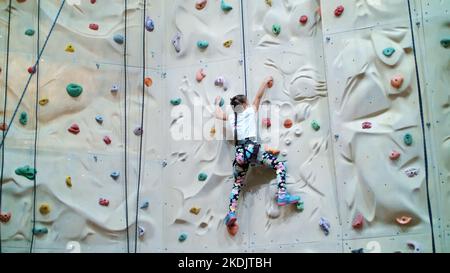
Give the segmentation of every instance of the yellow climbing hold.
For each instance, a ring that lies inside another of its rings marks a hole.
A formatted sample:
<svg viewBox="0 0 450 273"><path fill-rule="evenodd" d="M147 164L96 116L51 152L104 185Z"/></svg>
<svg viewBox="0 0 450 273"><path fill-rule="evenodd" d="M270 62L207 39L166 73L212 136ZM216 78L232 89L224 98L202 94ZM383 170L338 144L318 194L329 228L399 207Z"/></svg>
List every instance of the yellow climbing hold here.
<svg viewBox="0 0 450 273"><path fill-rule="evenodd" d="M65 49L65 51L71 53L75 52L75 50L72 44L68 44Z"/></svg>
<svg viewBox="0 0 450 273"><path fill-rule="evenodd" d="M265 0L266 4L271 7L272 5L272 0Z"/></svg>
<svg viewBox="0 0 450 273"><path fill-rule="evenodd" d="M210 135L213 136L215 135L216 131L215 127L212 127L210 130Z"/></svg>
<svg viewBox="0 0 450 273"><path fill-rule="evenodd" d="M223 46L227 48L230 48L233 42L232 40L228 40L224 42Z"/></svg>
<svg viewBox="0 0 450 273"><path fill-rule="evenodd" d="M192 207L190 210L190 213L197 215L200 213L201 208L196 207Z"/></svg>
<svg viewBox="0 0 450 273"><path fill-rule="evenodd" d="M39 103L41 106L45 106L44 105L48 104L49 100L50 99L45 98L40 100L39 99Z"/></svg>
<svg viewBox="0 0 450 273"><path fill-rule="evenodd" d="M72 187L72 180L70 176L67 176L65 181L67 186L70 188Z"/></svg>
<svg viewBox="0 0 450 273"><path fill-rule="evenodd" d="M49 213L50 213L50 205L47 203L42 203L40 206L39 210L41 214L45 215Z"/></svg>

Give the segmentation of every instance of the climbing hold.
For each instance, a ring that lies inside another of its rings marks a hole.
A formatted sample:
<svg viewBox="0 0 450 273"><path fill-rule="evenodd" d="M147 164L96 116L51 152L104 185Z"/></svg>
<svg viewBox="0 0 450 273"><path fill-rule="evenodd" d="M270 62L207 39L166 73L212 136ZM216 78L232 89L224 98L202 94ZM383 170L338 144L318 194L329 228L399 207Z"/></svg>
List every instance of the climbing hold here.
<svg viewBox="0 0 450 273"><path fill-rule="evenodd" d="M396 151L392 151L389 156L389 157L391 160L395 160L399 159L400 155L401 155L400 152Z"/></svg>
<svg viewBox="0 0 450 273"><path fill-rule="evenodd" d="M412 218L411 217L403 216L402 217L396 218L397 223L401 225L405 225L409 224L412 220Z"/></svg>
<svg viewBox="0 0 450 273"><path fill-rule="evenodd" d="M200 213L201 208L196 207L192 207L190 210L190 213L197 215Z"/></svg>
<svg viewBox="0 0 450 273"><path fill-rule="evenodd" d="M48 233L48 229L45 227L41 227L37 228L33 228L32 230L33 234L38 236L41 235L46 234Z"/></svg>
<svg viewBox="0 0 450 273"><path fill-rule="evenodd" d="M344 11L345 7L344 9L344 6L341 5L337 7L334 12L335 16L338 17L342 15Z"/></svg>
<svg viewBox="0 0 450 273"><path fill-rule="evenodd" d="M184 242L187 238L188 235L185 233L181 233L178 238L178 239L180 242Z"/></svg>
<svg viewBox="0 0 450 273"><path fill-rule="evenodd" d="M91 5L92 4L95 4L96 2L96 0L90 0Z"/></svg>
<svg viewBox="0 0 450 273"><path fill-rule="evenodd" d="M201 10L204 9L207 3L207 0L199 0L197 1L195 6L197 10Z"/></svg>
<svg viewBox="0 0 450 273"><path fill-rule="evenodd" d="M286 139L285 142L285 144L289 146L292 142L290 139Z"/></svg>
<svg viewBox="0 0 450 273"><path fill-rule="evenodd" d="M221 0L221 8L224 12L228 12L232 10L234 8L229 4L224 1L226 0Z"/></svg>
<svg viewBox="0 0 450 273"><path fill-rule="evenodd" d="M68 44L65 49L65 51L71 53L75 52L75 50L72 44Z"/></svg>
<svg viewBox="0 0 450 273"><path fill-rule="evenodd" d="M67 176L65 180L66 185L70 188L72 187L72 178L69 176Z"/></svg>
<svg viewBox="0 0 450 273"><path fill-rule="evenodd" d="M155 25L154 27L154 22L151 18L147 16L145 22L145 26L146 30L150 32L154 31Z"/></svg>
<svg viewBox="0 0 450 273"><path fill-rule="evenodd" d="M102 124L104 120L102 116L101 115L97 115L95 118L95 120L98 122L96 123Z"/></svg>
<svg viewBox="0 0 450 273"><path fill-rule="evenodd" d="M181 98L178 98L170 100L170 103L174 106L180 105L182 101L182 100Z"/></svg>
<svg viewBox="0 0 450 273"><path fill-rule="evenodd" d="M411 134L408 133L404 135L404 141L405 145L410 146L411 146L413 142L413 138Z"/></svg>
<svg viewBox="0 0 450 273"><path fill-rule="evenodd" d="M412 178L419 175L420 169L418 168L410 168L405 170L405 174L410 178Z"/></svg>
<svg viewBox="0 0 450 273"><path fill-rule="evenodd" d="M391 84L394 88L399 89L402 85L404 81L404 80L403 76L399 75L394 76L391 80Z"/></svg>
<svg viewBox="0 0 450 273"><path fill-rule="evenodd" d="M44 98L44 99L39 100L39 104L42 106L46 105L47 103L48 105L49 99Z"/></svg>
<svg viewBox="0 0 450 273"><path fill-rule="evenodd" d="M308 16L304 15L300 17L299 22L303 25L305 25L308 21Z"/></svg>
<svg viewBox="0 0 450 273"><path fill-rule="evenodd" d="M206 173L203 172L198 175L198 180L202 182L207 180L208 176Z"/></svg>
<svg viewBox="0 0 450 273"><path fill-rule="evenodd" d="M287 156L288 154L287 150L283 150L281 153L282 156Z"/></svg>
<svg viewBox="0 0 450 273"><path fill-rule="evenodd" d="M103 139L104 143L108 145L112 144L110 143L112 142L110 137L108 136L104 136Z"/></svg>
<svg viewBox="0 0 450 273"><path fill-rule="evenodd" d="M354 219L352 223L352 227L355 229L361 229L363 227L364 219L363 215L359 213L358 213Z"/></svg>
<svg viewBox="0 0 450 273"><path fill-rule="evenodd" d="M102 206L109 206L109 201L108 199L100 198L99 200L99 204Z"/></svg>
<svg viewBox="0 0 450 273"><path fill-rule="evenodd" d="M120 175L120 172L119 171L115 171L111 173L110 176L115 180L117 180Z"/></svg>
<svg viewBox="0 0 450 273"><path fill-rule="evenodd" d="M357 249L350 251L353 253L364 253L364 249L362 248L358 249Z"/></svg>
<svg viewBox="0 0 450 273"><path fill-rule="evenodd" d="M66 90L68 94L72 97L77 97L81 95L83 91L83 89L81 85L73 83L71 83L67 85Z"/></svg>
<svg viewBox="0 0 450 273"><path fill-rule="evenodd" d="M80 132L79 126L78 125L74 123L74 124L71 125L68 129L69 132L76 135L77 134Z"/></svg>
<svg viewBox="0 0 450 273"><path fill-rule="evenodd" d="M94 23L90 23L92 24L89 24L89 28L92 30L98 31L97 30L99 29L99 25Z"/></svg>
<svg viewBox="0 0 450 273"><path fill-rule="evenodd" d="M15 174L21 176L23 176L30 180L32 180L34 179L37 172L35 169L30 167L31 166L26 165L23 167L18 168L15 170Z"/></svg>
<svg viewBox="0 0 450 273"><path fill-rule="evenodd" d="M27 70L29 74L34 74L36 71L36 67L34 66L32 66L27 69Z"/></svg>
<svg viewBox="0 0 450 273"><path fill-rule="evenodd" d="M203 69L200 69L196 74L196 78L197 82L201 82L206 76L206 75Z"/></svg>
<svg viewBox="0 0 450 273"><path fill-rule="evenodd" d="M216 131L215 127L212 127L210 130L210 135L213 137L215 135Z"/></svg>
<svg viewBox="0 0 450 273"><path fill-rule="evenodd" d="M233 42L232 40L228 40L224 42L223 45L224 47L229 48L230 48Z"/></svg>
<svg viewBox="0 0 450 273"><path fill-rule="evenodd" d="M209 42L205 40L199 40L197 43L197 47L201 49L205 49L209 46Z"/></svg>
<svg viewBox="0 0 450 273"><path fill-rule="evenodd" d="M268 6L272 7L272 0L265 0L265 2Z"/></svg>
<svg viewBox="0 0 450 273"><path fill-rule="evenodd" d="M140 209L147 209L149 207L149 203L150 202L146 201L140 206Z"/></svg>
<svg viewBox="0 0 450 273"><path fill-rule="evenodd" d="M372 127L372 123L370 122L363 122L362 125L362 129L371 129Z"/></svg>
<svg viewBox="0 0 450 273"><path fill-rule="evenodd" d="M293 121L291 119L287 119L283 122L285 123L283 124L285 128L289 129L290 128L293 126Z"/></svg>
<svg viewBox="0 0 450 273"><path fill-rule="evenodd" d="M141 136L143 133L143 129L140 127L138 127L133 130L135 131L133 131L136 136Z"/></svg>
<svg viewBox="0 0 450 273"><path fill-rule="evenodd" d="M297 129L295 132L295 136L300 137L302 134L302 130L301 129Z"/></svg>
<svg viewBox="0 0 450 273"><path fill-rule="evenodd" d="M315 120L313 120L311 124L312 128L316 131L320 130L320 126L318 122Z"/></svg>
<svg viewBox="0 0 450 273"><path fill-rule="evenodd" d="M179 53L181 50L181 44L180 46L181 40L181 33L177 32L174 37L173 37L171 41L177 53Z"/></svg>
<svg viewBox="0 0 450 273"><path fill-rule="evenodd" d="M152 79L150 77L146 77L144 80L144 83L146 87L151 87L153 83Z"/></svg>
<svg viewBox="0 0 450 273"><path fill-rule="evenodd" d="M440 42L443 47L445 48L449 48L450 46L450 39L442 39Z"/></svg>
<svg viewBox="0 0 450 273"><path fill-rule="evenodd" d="M263 118L262 121L262 126L266 128L270 128L271 126L271 119L269 118Z"/></svg>
<svg viewBox="0 0 450 273"><path fill-rule="evenodd" d="M420 253L422 252L422 248L420 244L414 241L408 241L407 244L408 247L414 251L414 253Z"/></svg>
<svg viewBox="0 0 450 273"><path fill-rule="evenodd" d="M112 86L110 91L112 92L110 93L116 94L117 94L117 93L119 90L119 86L118 85L114 85Z"/></svg>
<svg viewBox="0 0 450 273"><path fill-rule="evenodd" d="M385 48L383 51L383 54L387 57L391 57L395 52L396 50L392 47L387 47L389 48Z"/></svg>
<svg viewBox="0 0 450 273"><path fill-rule="evenodd" d="M319 223L320 228L322 229L326 236L328 236L330 231L331 226L329 222L325 218L321 217Z"/></svg>
<svg viewBox="0 0 450 273"><path fill-rule="evenodd" d="M219 107L223 107L225 103L225 102L224 98L221 98L219 102Z"/></svg>
<svg viewBox="0 0 450 273"><path fill-rule="evenodd" d="M28 120L28 116L26 112L22 112L20 115L19 120L20 124L24 125L25 126L27 124Z"/></svg>
<svg viewBox="0 0 450 273"><path fill-rule="evenodd" d="M281 33L281 26L279 24L275 24L272 26L272 30L273 34L278 35Z"/></svg>
<svg viewBox="0 0 450 273"><path fill-rule="evenodd" d="M9 222L11 218L12 215L11 212L4 212L0 213L0 222L5 223Z"/></svg>
<svg viewBox="0 0 450 273"><path fill-rule="evenodd" d="M25 32L25 35L29 36L33 36L35 34L35 30L31 29L27 29Z"/></svg>
<svg viewBox="0 0 450 273"><path fill-rule="evenodd" d="M49 212L50 214L51 209L49 204L47 203L42 203L39 208L39 212L44 215L48 214Z"/></svg>
<svg viewBox="0 0 450 273"><path fill-rule="evenodd" d="M224 77L220 76L215 80L215 86L221 87L225 90L223 91L227 91L229 87L228 82L229 81L226 81Z"/></svg>
<svg viewBox="0 0 450 273"><path fill-rule="evenodd" d="M6 123L0 123L0 129L1 131L5 131L7 128L8 127Z"/></svg>
<svg viewBox="0 0 450 273"><path fill-rule="evenodd" d="M142 226L138 226L138 235L139 237L143 237L145 233L145 230Z"/></svg>
<svg viewBox="0 0 450 273"><path fill-rule="evenodd" d="M305 202L301 201L297 203L296 206L297 210L300 212L304 211L304 203Z"/></svg>
<svg viewBox="0 0 450 273"><path fill-rule="evenodd" d="M124 42L124 36L120 34L117 34L113 36L113 40L118 44L123 44Z"/></svg>

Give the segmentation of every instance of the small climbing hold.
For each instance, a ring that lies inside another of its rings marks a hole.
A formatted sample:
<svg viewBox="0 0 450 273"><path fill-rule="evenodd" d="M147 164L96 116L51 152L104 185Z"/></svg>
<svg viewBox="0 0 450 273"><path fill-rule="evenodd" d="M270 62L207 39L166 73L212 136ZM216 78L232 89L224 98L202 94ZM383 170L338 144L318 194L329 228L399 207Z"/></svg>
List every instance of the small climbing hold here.
<svg viewBox="0 0 450 273"><path fill-rule="evenodd" d="M0 130L2 131L6 131L7 127L8 127L6 123L0 123Z"/></svg>
<svg viewBox="0 0 450 273"><path fill-rule="evenodd" d="M409 133L408 133L404 135L404 141L405 145L410 146L411 146L413 142L413 138L411 134Z"/></svg>
<svg viewBox="0 0 450 273"><path fill-rule="evenodd" d="M362 125L362 129L371 129L372 127L372 123L370 122L363 122Z"/></svg>
<svg viewBox="0 0 450 273"><path fill-rule="evenodd" d="M12 215L11 212L1 212L0 215L0 222L5 223L9 222L11 218Z"/></svg>
<svg viewBox="0 0 450 273"><path fill-rule="evenodd" d="M402 217L396 218L397 223L401 225L405 225L409 224L412 220L412 218L411 217L403 216Z"/></svg>
<svg viewBox="0 0 450 273"><path fill-rule="evenodd" d="M41 227L37 228L33 228L32 230L33 234L37 236L41 235L46 234L48 233L48 229L45 227Z"/></svg>
<svg viewBox="0 0 450 273"><path fill-rule="evenodd" d="M265 0L265 2L268 6L272 7L272 0Z"/></svg>
<svg viewBox="0 0 450 273"><path fill-rule="evenodd" d="M144 83L146 87L151 87L153 83L152 79L150 77L146 77L144 80Z"/></svg>
<svg viewBox="0 0 450 273"><path fill-rule="evenodd" d="M387 57L391 57L395 52L397 50L393 49L395 48L390 47L386 48L383 50L383 54Z"/></svg>
<svg viewBox="0 0 450 273"><path fill-rule="evenodd" d="M287 156L288 154L287 150L283 150L281 153L282 156Z"/></svg>
<svg viewBox="0 0 450 273"><path fill-rule="evenodd" d="M201 10L204 9L207 3L207 0L199 0L197 1L195 6L197 10Z"/></svg>
<svg viewBox="0 0 450 273"><path fill-rule="evenodd" d="M181 33L177 32L174 37L173 37L171 41L177 53L179 53L181 50Z"/></svg>
<svg viewBox="0 0 450 273"><path fill-rule="evenodd" d="M419 175L420 169L418 168L410 168L405 170L405 174L410 178L412 178Z"/></svg>
<svg viewBox="0 0 450 273"><path fill-rule="evenodd" d="M180 105L182 101L182 100L181 98L178 98L170 100L170 103L174 106Z"/></svg>
<svg viewBox="0 0 450 273"><path fill-rule="evenodd" d="M353 253L364 253L364 249L362 248L358 249L357 249L350 251Z"/></svg>
<svg viewBox="0 0 450 273"><path fill-rule="evenodd" d="M115 171L111 173L110 176L115 180L117 180L119 178L120 174L120 172L119 171Z"/></svg>
<svg viewBox="0 0 450 273"><path fill-rule="evenodd" d="M96 2L96 0L90 0L91 5L92 4L95 4Z"/></svg>
<svg viewBox="0 0 450 273"><path fill-rule="evenodd" d="M320 228L321 228L326 236L328 236L330 231L331 226L329 222L325 218L321 217L319 223Z"/></svg>
<svg viewBox="0 0 450 273"><path fill-rule="evenodd" d="M266 128L270 128L271 126L271 119L269 118L263 118L262 121L262 126Z"/></svg>
<svg viewBox="0 0 450 273"><path fill-rule="evenodd" d="M72 178L69 176L67 176L65 180L66 185L70 188L72 187Z"/></svg>
<svg viewBox="0 0 450 273"><path fill-rule="evenodd" d="M25 35L29 36L33 36L35 34L35 30L31 29L27 29L25 32Z"/></svg>
<svg viewBox="0 0 450 273"><path fill-rule="evenodd" d="M39 100L39 104L42 106L46 105L47 103L48 105L49 99L44 98L44 99Z"/></svg>
<svg viewBox="0 0 450 273"><path fill-rule="evenodd" d="M225 103L225 101L223 97L222 97L219 102L219 107L223 107Z"/></svg>
<svg viewBox="0 0 450 273"><path fill-rule="evenodd" d="M71 53L75 52L75 50L72 44L68 44L65 49L65 51Z"/></svg>
<svg viewBox="0 0 450 273"><path fill-rule="evenodd" d="M304 15L300 17L299 22L303 25L305 25L308 21L308 16Z"/></svg>
<svg viewBox="0 0 450 273"><path fill-rule="evenodd" d="M108 145L110 145L112 141L110 137L108 136L104 136L103 139L104 143Z"/></svg>
<svg viewBox="0 0 450 273"><path fill-rule="evenodd" d="M301 129L297 129L295 132L295 136L300 137L302 134L302 130Z"/></svg>
<svg viewBox="0 0 450 273"><path fill-rule="evenodd" d="M297 203L296 206L297 210L300 212L304 211L304 203L305 202L301 201Z"/></svg>
<svg viewBox="0 0 450 273"><path fill-rule="evenodd" d="M415 252L413 253L420 253L422 252L422 248L420 244L414 241L408 241L407 244L408 248L409 248Z"/></svg>
<svg viewBox="0 0 450 273"><path fill-rule="evenodd" d="M224 47L229 48L232 46L233 42L233 40L228 40L224 42L223 45Z"/></svg>
<svg viewBox="0 0 450 273"><path fill-rule="evenodd" d="M83 89L81 85L73 83L71 83L67 85L66 90L68 94L72 97L77 97L81 95L83 91Z"/></svg>
<svg viewBox="0 0 450 273"><path fill-rule="evenodd" d="M281 33L281 26L279 24L275 24L272 26L272 30L273 34L278 35Z"/></svg>
<svg viewBox="0 0 450 273"><path fill-rule="evenodd" d="M210 134L212 137L216 134L216 130L215 127L212 127L210 130Z"/></svg>
<svg viewBox="0 0 450 273"><path fill-rule="evenodd" d="M27 69L27 70L29 74L32 74L36 73L36 67L34 66L32 66Z"/></svg>
<svg viewBox="0 0 450 273"><path fill-rule="evenodd" d="M98 31L97 30L99 29L99 25L94 23L90 23L92 24L89 24L89 28L92 30Z"/></svg>
<svg viewBox="0 0 450 273"><path fill-rule="evenodd" d="M338 17L342 15L345 9L344 6L341 5L337 7L334 12L335 16Z"/></svg>
<svg viewBox="0 0 450 273"><path fill-rule="evenodd" d="M15 174L21 176L23 176L30 180L32 180L34 179L37 172L35 169L30 167L31 166L26 165L23 167L18 168L15 170Z"/></svg>
<svg viewBox="0 0 450 273"><path fill-rule="evenodd" d="M208 176L206 173L203 172L198 175L198 180L202 182L207 180Z"/></svg>
<svg viewBox="0 0 450 273"><path fill-rule="evenodd" d="M399 89L402 85L404 81L404 80L403 76L399 75L394 76L391 80L391 84L394 88Z"/></svg>
<svg viewBox="0 0 450 273"><path fill-rule="evenodd" d="M133 130L135 131L133 131L136 136L141 136L143 133L143 129L140 127L138 127Z"/></svg>
<svg viewBox="0 0 450 273"><path fill-rule="evenodd" d="M201 40L197 42L197 47L201 49L205 49L209 46L209 42L205 40Z"/></svg>
<svg viewBox="0 0 450 273"><path fill-rule="evenodd" d="M72 124L68 129L69 132L76 135L80 132L79 126L76 124Z"/></svg>
<svg viewBox="0 0 450 273"><path fill-rule="evenodd" d="M228 12L232 10L234 8L229 4L224 1L226 0L221 0L221 8L224 12Z"/></svg>
<svg viewBox="0 0 450 273"><path fill-rule="evenodd" d="M315 120L313 120L311 124L312 128L316 131L320 130L320 126L318 122Z"/></svg>
<svg viewBox="0 0 450 273"><path fill-rule="evenodd" d="M101 115L97 115L95 118L96 122L100 124L102 124L104 120L102 116Z"/></svg>
<svg viewBox="0 0 450 273"><path fill-rule="evenodd" d="M448 39L442 39L440 42L442 47L447 48L449 48L450 46L450 39L446 38Z"/></svg>
<svg viewBox="0 0 450 273"><path fill-rule="evenodd" d="M151 18L147 16L145 22L145 26L146 30L150 32L154 31L155 25L154 27L154 22Z"/></svg>
<svg viewBox="0 0 450 273"><path fill-rule="evenodd" d="M221 87L225 90L223 91L227 91L229 87L228 85L228 81L226 81L224 77L220 76L215 80L215 86Z"/></svg>
<svg viewBox="0 0 450 273"><path fill-rule="evenodd" d="M392 151L389 156L389 157L391 160L395 160L399 159L400 155L401 156L400 152L396 151Z"/></svg>
<svg viewBox="0 0 450 273"><path fill-rule="evenodd" d="M290 139L286 139L285 142L285 143L288 147L292 142Z"/></svg>
<svg viewBox="0 0 450 273"><path fill-rule="evenodd" d="M22 112L20 115L19 120L20 124L24 125L25 126L27 124L28 120L28 116L26 112Z"/></svg>
<svg viewBox="0 0 450 273"><path fill-rule="evenodd" d="M149 203L150 202L146 201L140 206L140 209L147 209L149 207Z"/></svg>
<svg viewBox="0 0 450 273"><path fill-rule="evenodd" d="M190 213L197 215L200 213L201 208L196 207L192 207L190 210Z"/></svg>
<svg viewBox="0 0 450 273"><path fill-rule="evenodd" d="M293 126L293 121L290 119L286 119L283 124L285 128L289 129L290 128Z"/></svg>
<svg viewBox="0 0 450 273"><path fill-rule="evenodd" d="M145 234L145 230L142 226L138 226L138 235L140 238L144 236Z"/></svg>
<svg viewBox="0 0 450 273"><path fill-rule="evenodd" d="M200 82L206 77L206 75L203 69L200 69L196 74L196 78L197 82L201 83Z"/></svg>
<svg viewBox="0 0 450 273"><path fill-rule="evenodd" d="M120 34L117 34L113 36L113 40L118 44L123 44L124 42L124 36Z"/></svg>
<svg viewBox="0 0 450 273"><path fill-rule="evenodd" d="M47 203L42 203L39 208L39 212L44 215L48 214L49 212L50 214L51 209L49 204Z"/></svg>
<svg viewBox="0 0 450 273"><path fill-rule="evenodd" d="M364 219L363 215L360 213L358 213L354 219L352 223L352 227L355 229L361 229L363 227Z"/></svg>
<svg viewBox="0 0 450 273"><path fill-rule="evenodd" d="M104 206L109 206L109 201L108 199L100 198L99 201L99 205Z"/></svg>
<svg viewBox="0 0 450 273"><path fill-rule="evenodd" d="M113 85L111 88L110 92L115 95L116 94L117 94L119 90L119 86L117 85Z"/></svg>

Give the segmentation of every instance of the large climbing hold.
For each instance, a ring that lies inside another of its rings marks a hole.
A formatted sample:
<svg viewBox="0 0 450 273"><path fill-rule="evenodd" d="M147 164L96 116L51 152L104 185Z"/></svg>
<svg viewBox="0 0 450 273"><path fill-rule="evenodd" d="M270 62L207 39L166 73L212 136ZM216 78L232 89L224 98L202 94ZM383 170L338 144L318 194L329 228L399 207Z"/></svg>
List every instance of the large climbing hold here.
<svg viewBox="0 0 450 273"><path fill-rule="evenodd" d="M395 89L400 89L403 84L404 80L403 76L401 75L397 75L395 76L391 79L391 83L392 87L397 88Z"/></svg>
<svg viewBox="0 0 450 273"><path fill-rule="evenodd" d="M207 3L207 0L197 0L196 4L195 6L197 10L201 10L205 8Z"/></svg>
<svg viewBox="0 0 450 273"><path fill-rule="evenodd" d="M354 219L352 223L352 227L355 229L361 229L363 227L364 219L363 215L360 213L358 213Z"/></svg>
<svg viewBox="0 0 450 273"><path fill-rule="evenodd" d="M442 46L442 47L447 48L449 48L450 46L450 39L448 38L444 38L446 39L442 39L440 42Z"/></svg>
<svg viewBox="0 0 450 273"><path fill-rule="evenodd" d="M11 212L1 212L0 215L0 222L3 223L8 223L10 220L12 215Z"/></svg>
<svg viewBox="0 0 450 273"><path fill-rule="evenodd" d="M28 120L28 116L26 112L22 112L20 115L19 120L20 124L24 125L25 126L27 124Z"/></svg>
<svg viewBox="0 0 450 273"><path fill-rule="evenodd" d="M173 37L171 41L177 53L179 53L181 50L181 33L177 32L174 37Z"/></svg>
<svg viewBox="0 0 450 273"><path fill-rule="evenodd" d="M232 10L234 8L231 5L226 2L224 1L226 0L221 0L221 8L224 12L228 12Z"/></svg>
<svg viewBox="0 0 450 273"><path fill-rule="evenodd" d="M206 173L203 172L198 175L198 180L202 182L207 180L208 176Z"/></svg>
<svg viewBox="0 0 450 273"><path fill-rule="evenodd" d="M145 22L145 26L146 30L150 32L154 31L155 25L154 27L154 22L151 18L147 16Z"/></svg>
<svg viewBox="0 0 450 273"><path fill-rule="evenodd" d="M47 203L42 203L39 208L39 212L44 215L46 215L50 213L51 209L49 204Z"/></svg>
<svg viewBox="0 0 450 273"><path fill-rule="evenodd" d="M37 172L35 169L27 165L26 165L23 167L18 168L15 170L15 174L21 176L23 176L30 180L32 180L34 179Z"/></svg>
<svg viewBox="0 0 450 273"><path fill-rule="evenodd" d="M71 125L68 129L69 132L76 135L80 132L80 130L79 126L75 123Z"/></svg>
<svg viewBox="0 0 450 273"><path fill-rule="evenodd" d="M71 83L67 85L66 90L68 94L72 97L77 97L81 95L83 91L83 89L81 85L73 83Z"/></svg>
<svg viewBox="0 0 450 273"><path fill-rule="evenodd" d="M345 9L344 6L341 5L339 6L335 9L334 13L336 17L340 17L343 13Z"/></svg>
<svg viewBox="0 0 450 273"><path fill-rule="evenodd" d="M196 74L196 78L197 82L201 83L200 82L206 77L206 74L203 69L200 69Z"/></svg>
<svg viewBox="0 0 450 273"><path fill-rule="evenodd" d="M411 134L409 133L408 133L404 135L404 141L405 145L410 146L411 146L413 142L413 138Z"/></svg>
<svg viewBox="0 0 450 273"><path fill-rule="evenodd" d="M197 43L197 47L201 49L205 49L209 46L209 42L205 40L199 40Z"/></svg>
<svg viewBox="0 0 450 273"><path fill-rule="evenodd" d="M396 51L395 48L391 47L387 47L389 48L385 48L383 51L383 55L385 55L387 57L391 57L395 52Z"/></svg>
<svg viewBox="0 0 450 273"><path fill-rule="evenodd" d="M320 227L323 231L326 236L328 236L330 231L331 226L327 219L326 219L322 217L321 217L319 221L319 225Z"/></svg>
<svg viewBox="0 0 450 273"><path fill-rule="evenodd" d="M36 32L32 29L28 29L25 31L25 35L29 36L33 36L35 33Z"/></svg>
<svg viewBox="0 0 450 273"><path fill-rule="evenodd" d="M177 98L170 100L170 102L173 106L177 106L181 104L182 100L181 98Z"/></svg>
<svg viewBox="0 0 450 273"><path fill-rule="evenodd" d="M75 49L73 45L72 44L68 44L65 49L65 51L71 53L75 52Z"/></svg>
<svg viewBox="0 0 450 273"><path fill-rule="evenodd" d="M281 26L278 24L273 24L272 29L273 34L278 35L281 33Z"/></svg>
<svg viewBox="0 0 450 273"><path fill-rule="evenodd" d="M120 45L124 43L124 36L121 34L117 34L113 36L113 40L118 44L120 44Z"/></svg>

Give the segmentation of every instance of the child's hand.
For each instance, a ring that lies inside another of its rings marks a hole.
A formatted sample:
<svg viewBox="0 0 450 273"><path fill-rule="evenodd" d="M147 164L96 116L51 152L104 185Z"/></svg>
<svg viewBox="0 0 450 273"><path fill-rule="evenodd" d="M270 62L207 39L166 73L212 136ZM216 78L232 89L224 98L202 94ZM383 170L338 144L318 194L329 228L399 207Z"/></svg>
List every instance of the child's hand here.
<svg viewBox="0 0 450 273"><path fill-rule="evenodd" d="M273 82L274 80L272 76L270 76L266 78L264 82L266 86L266 87L271 88L273 87Z"/></svg>

